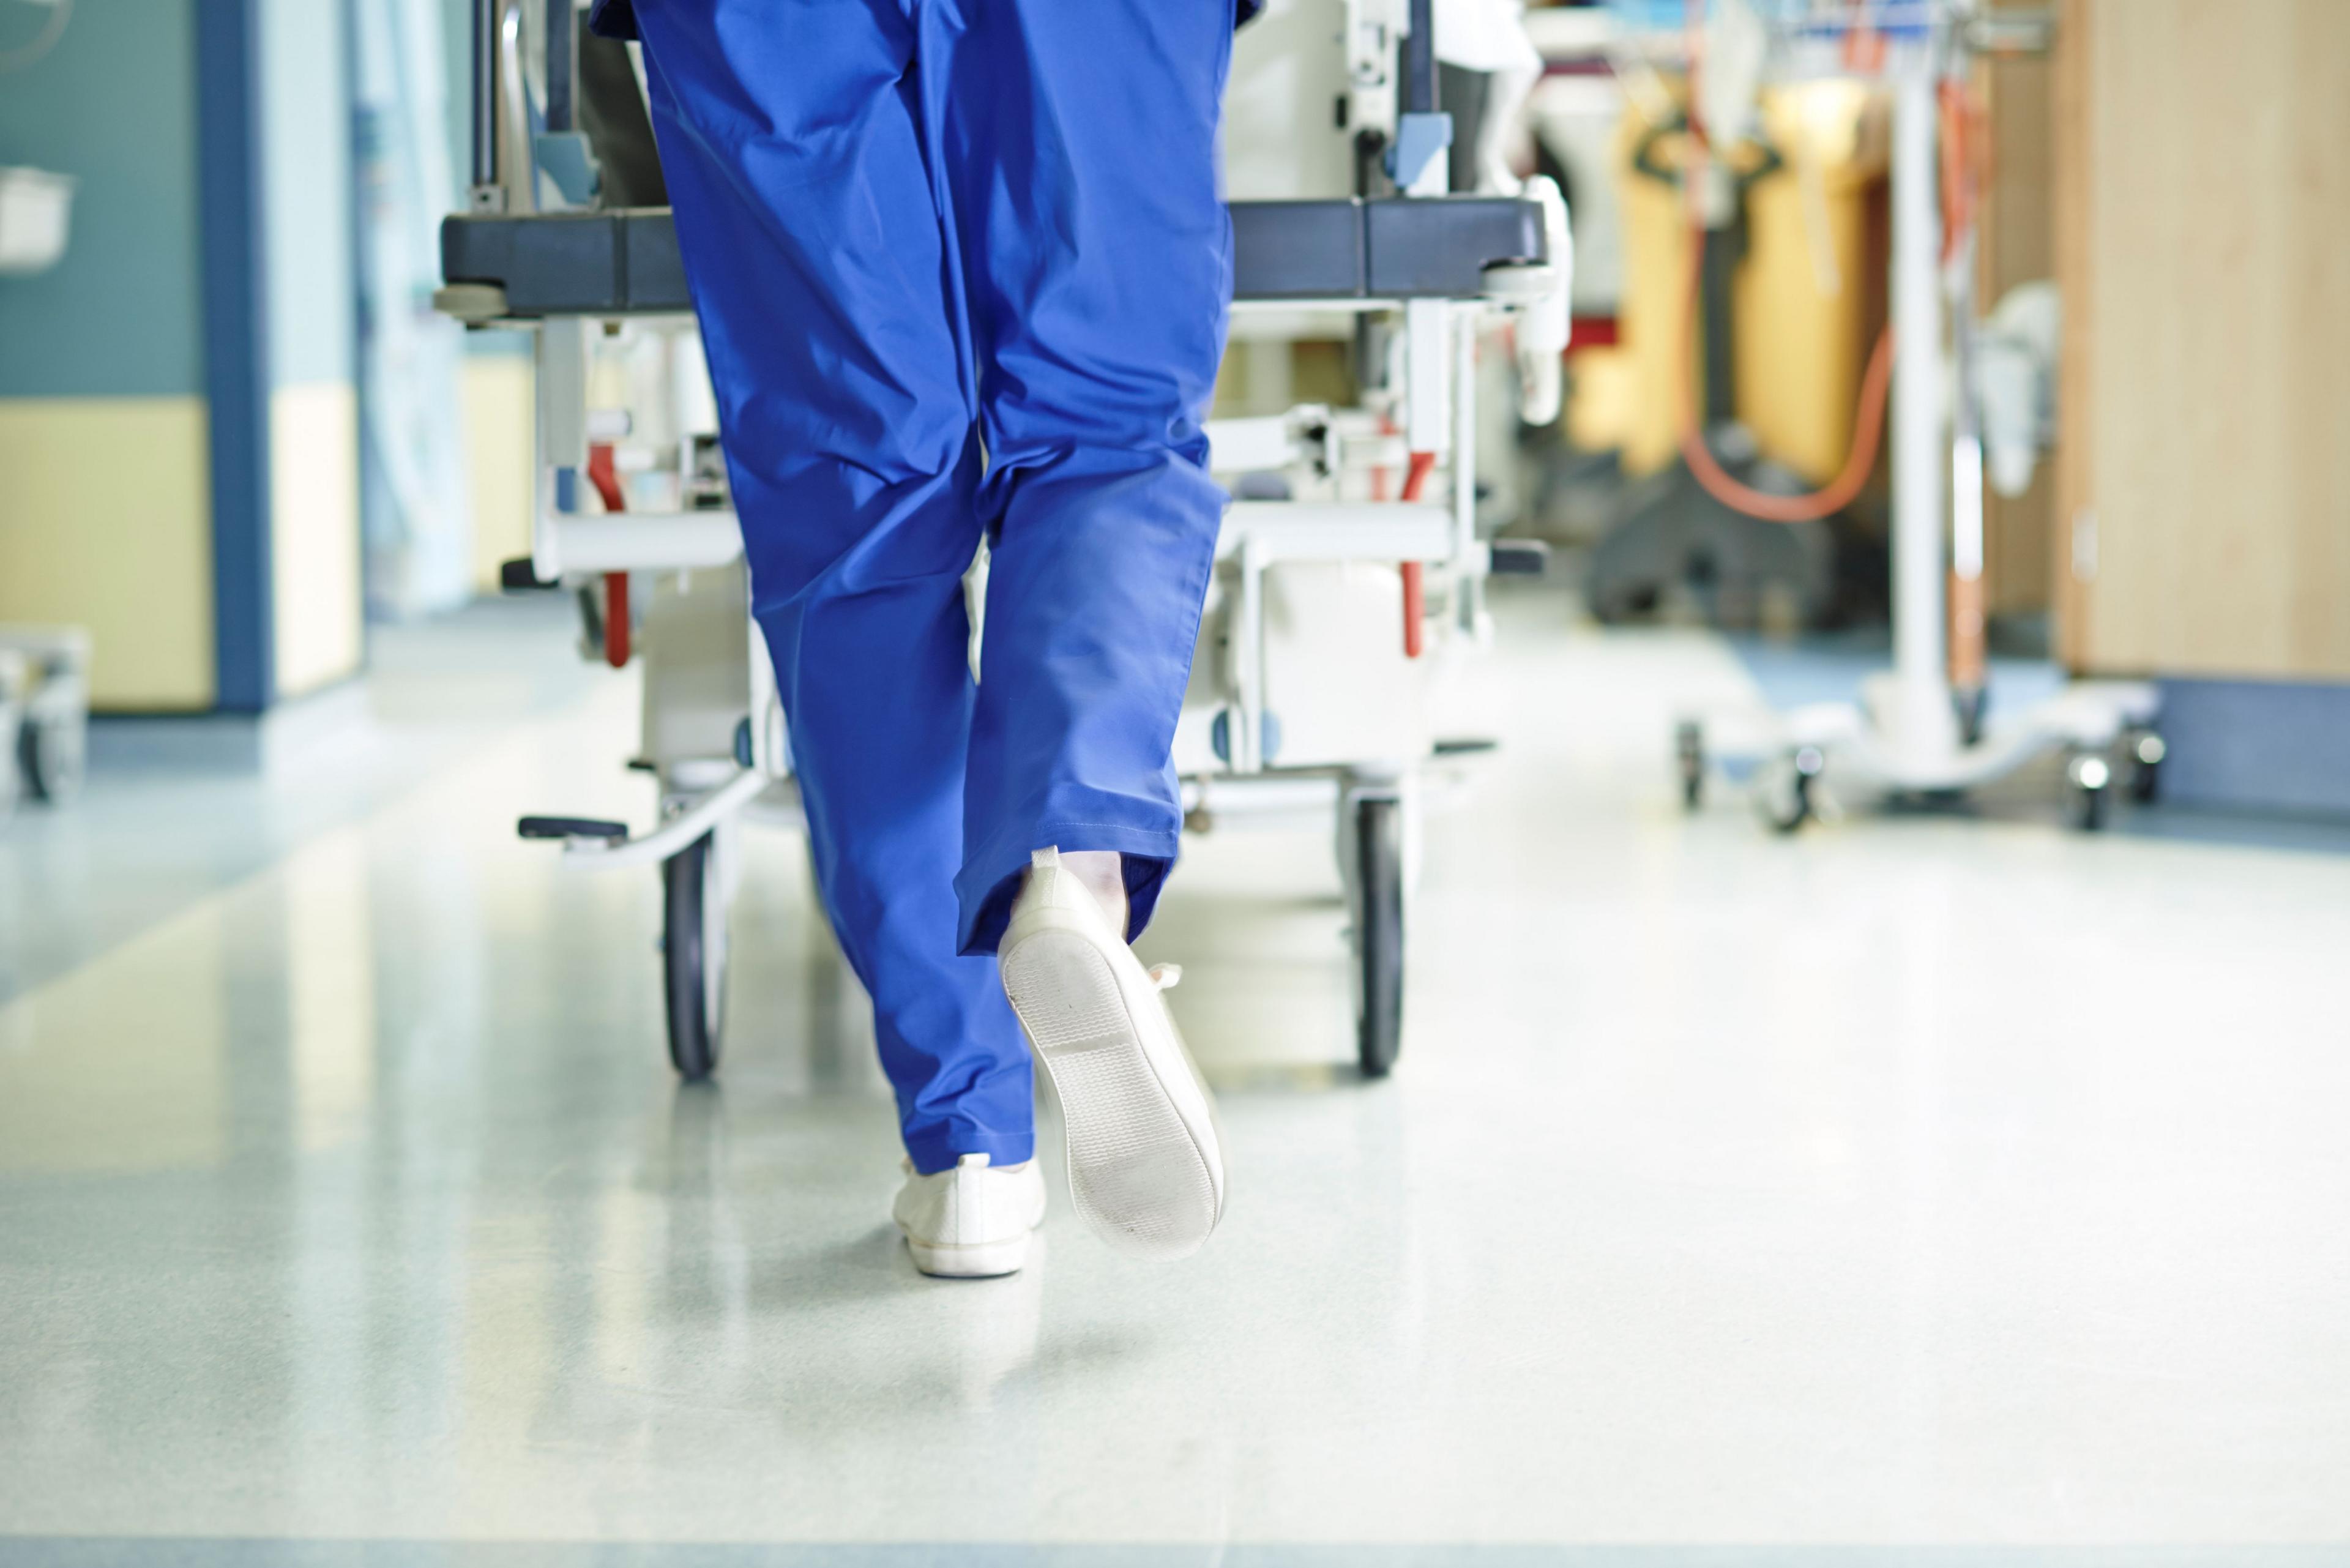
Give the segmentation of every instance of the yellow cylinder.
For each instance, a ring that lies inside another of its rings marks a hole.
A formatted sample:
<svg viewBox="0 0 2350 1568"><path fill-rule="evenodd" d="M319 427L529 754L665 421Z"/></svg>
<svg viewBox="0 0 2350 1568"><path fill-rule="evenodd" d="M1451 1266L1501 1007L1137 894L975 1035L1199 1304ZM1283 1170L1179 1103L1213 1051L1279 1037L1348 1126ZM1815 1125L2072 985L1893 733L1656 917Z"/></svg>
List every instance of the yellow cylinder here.
<svg viewBox="0 0 2350 1568"><path fill-rule="evenodd" d="M1840 469L1848 451L1869 335L1882 317L1883 285L1871 265L1870 197L1886 169L1882 107L1864 84L1836 78L1766 89L1761 104L1762 123L1783 166L1747 186L1748 249L1732 287L1737 414L1765 453L1816 484ZM1617 146L1627 265L1619 317L1629 396L1618 421L1625 471L1638 475L1669 465L1678 450L1687 377L1700 409L1705 393L1690 344L1687 211L1680 189L1638 173L1632 158L1649 124L1636 108L1627 109ZM1652 160L1669 169L1682 166L1690 150L1686 133L1664 137ZM1751 147L1733 152L1733 160L1750 168L1755 160Z"/></svg>

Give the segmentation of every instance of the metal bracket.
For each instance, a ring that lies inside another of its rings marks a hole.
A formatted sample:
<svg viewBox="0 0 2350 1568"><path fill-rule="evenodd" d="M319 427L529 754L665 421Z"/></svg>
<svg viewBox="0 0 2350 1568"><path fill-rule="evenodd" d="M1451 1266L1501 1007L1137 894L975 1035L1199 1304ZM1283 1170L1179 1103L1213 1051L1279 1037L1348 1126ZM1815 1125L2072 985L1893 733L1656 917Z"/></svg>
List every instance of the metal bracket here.
<svg viewBox="0 0 2350 1568"><path fill-rule="evenodd" d="M1451 117L1446 112L1406 113L1399 117L1395 139L1387 154L1387 171L1399 188L1409 191L1416 190L1433 161L1444 155L1454 139Z"/></svg>

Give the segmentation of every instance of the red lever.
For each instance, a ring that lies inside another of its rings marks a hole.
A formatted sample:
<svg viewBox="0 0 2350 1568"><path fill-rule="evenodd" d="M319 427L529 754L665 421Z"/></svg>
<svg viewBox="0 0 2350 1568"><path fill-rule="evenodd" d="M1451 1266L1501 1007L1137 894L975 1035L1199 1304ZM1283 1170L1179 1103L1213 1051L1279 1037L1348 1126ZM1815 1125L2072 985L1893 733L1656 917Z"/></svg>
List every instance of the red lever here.
<svg viewBox="0 0 2350 1568"><path fill-rule="evenodd" d="M614 669L625 668L631 655L629 576L625 571L605 573L606 600L604 639L607 662ZM626 511L625 493L619 483L613 448L608 442L590 445L587 475L609 514Z"/></svg>

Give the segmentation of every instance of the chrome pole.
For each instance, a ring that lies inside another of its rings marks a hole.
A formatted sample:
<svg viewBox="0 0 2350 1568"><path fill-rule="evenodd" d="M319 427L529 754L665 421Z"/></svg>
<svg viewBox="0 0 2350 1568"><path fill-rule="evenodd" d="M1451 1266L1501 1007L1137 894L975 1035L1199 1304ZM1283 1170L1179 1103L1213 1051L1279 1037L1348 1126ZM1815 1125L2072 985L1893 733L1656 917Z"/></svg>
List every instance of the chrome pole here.
<svg viewBox="0 0 2350 1568"><path fill-rule="evenodd" d="M499 137L497 120L497 83L499 43L499 7L497 0L473 0L471 103L472 158L472 205L477 210L497 210L504 206L500 177Z"/></svg>

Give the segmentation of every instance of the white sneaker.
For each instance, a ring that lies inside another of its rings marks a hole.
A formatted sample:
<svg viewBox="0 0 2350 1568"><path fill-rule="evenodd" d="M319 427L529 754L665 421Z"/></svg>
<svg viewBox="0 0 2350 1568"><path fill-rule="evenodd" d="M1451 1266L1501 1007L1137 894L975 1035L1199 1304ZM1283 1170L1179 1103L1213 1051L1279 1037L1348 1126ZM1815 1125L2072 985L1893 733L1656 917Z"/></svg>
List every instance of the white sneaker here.
<svg viewBox="0 0 2350 1568"><path fill-rule="evenodd" d="M1014 901L999 951L1000 970L1008 997L1055 1089L1064 1114L1069 1179L1076 1209L1096 1231L1122 1251L1163 1260L1185 1257L1203 1244L1222 1217L1227 1183L1210 1096L1159 992L1180 973L1168 965L1148 972L1105 917L1094 895L1061 866L1056 849L1035 851L1026 886Z"/></svg>
<svg viewBox="0 0 2350 1568"><path fill-rule="evenodd" d="M1046 1185L1034 1159L1012 1167L992 1168L988 1154L963 1154L953 1168L924 1176L906 1161L907 1180L893 1206L894 1220L904 1233L916 1267L928 1275L952 1277L989 1277L1016 1272L1024 1262L1032 1232L1044 1218Z"/></svg>

